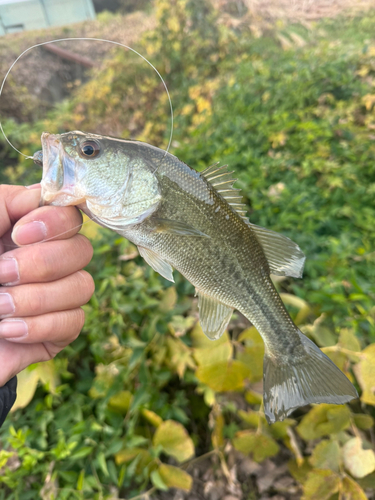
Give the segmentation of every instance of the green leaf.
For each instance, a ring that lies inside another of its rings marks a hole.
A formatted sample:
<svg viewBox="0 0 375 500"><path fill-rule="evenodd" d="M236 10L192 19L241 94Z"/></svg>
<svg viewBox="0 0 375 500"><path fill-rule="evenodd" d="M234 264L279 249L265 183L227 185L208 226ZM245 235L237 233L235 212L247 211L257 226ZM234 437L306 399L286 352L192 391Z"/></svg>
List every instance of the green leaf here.
<svg viewBox="0 0 375 500"><path fill-rule="evenodd" d="M306 441L315 439L326 435L335 434L349 427L350 425L350 411L346 406L342 405L321 404L312 408L307 415L305 415L296 429L301 437Z"/></svg>
<svg viewBox="0 0 375 500"><path fill-rule="evenodd" d="M363 445L360 438L355 437L346 442L343 448L343 457L344 465L350 474L357 478L362 478L375 470L375 455L372 449L363 450Z"/></svg>
<svg viewBox="0 0 375 500"><path fill-rule="evenodd" d="M159 475L159 470L155 470L151 472L150 477L153 484L157 489L165 491L168 490L168 486L163 480L160 474Z"/></svg>
<svg viewBox="0 0 375 500"><path fill-rule="evenodd" d="M327 469L331 470L335 472L339 472L340 456L340 448L338 442L335 440L323 440L314 449L310 458L310 462L313 467L319 469Z"/></svg>
<svg viewBox="0 0 375 500"><path fill-rule="evenodd" d="M307 479L309 473L312 469L312 467L309 462L307 458L305 458L307 457L303 458L301 463L300 463L296 461L298 460L294 459L289 460L288 464L288 468L290 473L295 480L301 483L304 483Z"/></svg>
<svg viewBox="0 0 375 500"><path fill-rule="evenodd" d="M311 471L308 475L307 479L304 485L303 492L302 500L329 500L331 496L339 491L340 479L338 475L328 470L318 470L320 469Z"/></svg>
<svg viewBox="0 0 375 500"><path fill-rule="evenodd" d="M374 425L374 418L367 414L353 414L353 419L356 426L360 429L366 430L371 429Z"/></svg>
<svg viewBox="0 0 375 500"><path fill-rule="evenodd" d="M296 424L296 421L292 419L287 418L280 422L276 422L271 425L269 429L270 433L274 438L278 439L282 439L287 437L288 435L287 431L289 427L290 427Z"/></svg>
<svg viewBox="0 0 375 500"><path fill-rule="evenodd" d="M239 451L245 454L251 454L255 462L262 462L267 458L277 454L279 450L279 446L273 438L255 431L250 430L238 431L233 440L233 446Z"/></svg>
<svg viewBox="0 0 375 500"><path fill-rule="evenodd" d="M175 458L179 463L187 460L195 454L194 445L185 428L180 423L170 420L168 420L159 425L159 426L156 430L153 440L153 445L156 447L160 445L165 453Z"/></svg>
<svg viewBox="0 0 375 500"><path fill-rule="evenodd" d="M186 472L176 467L169 465L161 464L158 470L159 474L163 481L168 487L181 489L186 491L190 491L192 486L193 480L191 476Z"/></svg>
<svg viewBox="0 0 375 500"><path fill-rule="evenodd" d="M234 391L242 389L244 387L245 381L250 375L250 371L248 367L240 361L235 360L231 360L228 362L221 362L207 366L199 367L196 371L196 375L199 380L207 385L212 389L217 392Z"/></svg>

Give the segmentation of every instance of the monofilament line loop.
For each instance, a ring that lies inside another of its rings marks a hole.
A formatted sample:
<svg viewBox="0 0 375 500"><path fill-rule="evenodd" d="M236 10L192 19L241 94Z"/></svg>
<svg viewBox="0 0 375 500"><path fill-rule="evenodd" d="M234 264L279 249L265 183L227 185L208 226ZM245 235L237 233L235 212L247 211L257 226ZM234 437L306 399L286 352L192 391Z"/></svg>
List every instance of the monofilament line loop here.
<svg viewBox="0 0 375 500"><path fill-rule="evenodd" d="M2 82L0 89L0 99L1 97L6 80L14 66L23 55L34 48L48 44L66 41L76 41L80 40L95 41L105 42L126 48L140 57L154 70L162 82L168 97L171 115L171 125L168 145L164 155L162 161L169 151L172 140L174 123L172 102L170 96L167 86L162 76L153 64L141 54L134 49L124 44L110 40L98 38L74 37L70 38L64 38L47 41L36 44L28 48L21 53L12 64L8 70ZM1 120L0 121L0 129L7 143L17 152L27 159L33 159L33 157L25 155L14 146L9 140L4 132Z"/></svg>

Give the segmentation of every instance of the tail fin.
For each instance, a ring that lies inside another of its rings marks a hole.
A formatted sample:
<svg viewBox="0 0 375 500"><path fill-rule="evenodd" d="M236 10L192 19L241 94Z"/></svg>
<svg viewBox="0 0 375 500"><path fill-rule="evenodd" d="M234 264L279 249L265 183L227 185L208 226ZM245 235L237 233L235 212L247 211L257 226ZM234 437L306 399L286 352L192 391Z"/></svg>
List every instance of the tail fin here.
<svg viewBox="0 0 375 500"><path fill-rule="evenodd" d="M268 423L282 420L297 408L310 403L319 403L342 404L358 397L357 391L349 380L333 362L310 340L299 331L302 344L307 354L300 359L290 360L279 358L272 358L265 353L264 360L264 405L265 415Z"/></svg>

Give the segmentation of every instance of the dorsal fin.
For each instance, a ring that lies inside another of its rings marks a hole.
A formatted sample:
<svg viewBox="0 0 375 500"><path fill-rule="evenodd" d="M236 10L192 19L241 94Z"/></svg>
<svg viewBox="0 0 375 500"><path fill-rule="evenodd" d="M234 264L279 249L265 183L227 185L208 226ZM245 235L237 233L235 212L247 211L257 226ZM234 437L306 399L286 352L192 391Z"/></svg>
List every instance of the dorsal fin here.
<svg viewBox="0 0 375 500"><path fill-rule="evenodd" d="M236 181L236 179L232 177L233 171L228 171L228 165L218 166L220 164L215 163L203 171L201 174L227 202L243 219L247 221L246 212L246 205L242 203L242 199L241 190L232 186Z"/></svg>
<svg viewBox="0 0 375 500"><path fill-rule="evenodd" d="M258 240L263 249L269 265L271 274L301 278L306 257L297 244L285 236L271 230L260 227L249 222L247 223L255 233Z"/></svg>
<svg viewBox="0 0 375 500"><path fill-rule="evenodd" d="M233 172L228 172L227 165L219 166L215 163L200 173L215 189L252 229L255 233L268 261L271 273L280 276L302 277L302 274L305 260L305 256L297 244L288 238L278 233L255 225L251 223L246 216L246 207L242 202L242 197L239 189L233 188L233 184L237 180L232 177Z"/></svg>

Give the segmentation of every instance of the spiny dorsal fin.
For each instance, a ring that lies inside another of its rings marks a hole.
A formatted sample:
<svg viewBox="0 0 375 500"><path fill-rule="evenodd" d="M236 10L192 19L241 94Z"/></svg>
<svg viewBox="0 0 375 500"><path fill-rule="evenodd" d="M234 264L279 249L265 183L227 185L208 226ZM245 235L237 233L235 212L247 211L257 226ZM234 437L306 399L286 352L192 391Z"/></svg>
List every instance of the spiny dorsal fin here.
<svg viewBox="0 0 375 500"><path fill-rule="evenodd" d="M206 336L212 340L215 340L221 337L225 330L229 322L233 312L233 309L225 305L213 298L197 290L198 298L199 316L202 329Z"/></svg>
<svg viewBox="0 0 375 500"><path fill-rule="evenodd" d="M236 180L232 175L235 172L227 170L228 165L218 166L218 163L215 163L202 172L200 173L215 189L242 218L247 221L246 214L246 205L242 203L241 189L232 187Z"/></svg>

